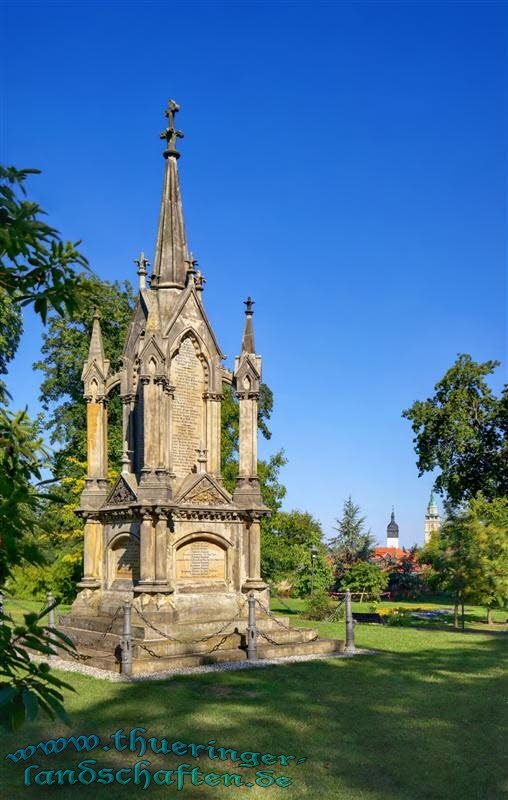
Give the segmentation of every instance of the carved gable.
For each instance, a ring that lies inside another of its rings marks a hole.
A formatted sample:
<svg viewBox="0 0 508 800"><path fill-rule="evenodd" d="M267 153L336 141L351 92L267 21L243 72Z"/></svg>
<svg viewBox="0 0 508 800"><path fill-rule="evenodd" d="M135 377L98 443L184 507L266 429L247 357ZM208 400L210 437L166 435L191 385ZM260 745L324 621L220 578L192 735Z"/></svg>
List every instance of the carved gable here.
<svg viewBox="0 0 508 800"><path fill-rule="evenodd" d="M212 506L229 504L231 501L227 493L223 490L206 474L196 480L190 488L185 491L179 500L184 503L190 503L200 505L208 505Z"/></svg>
<svg viewBox="0 0 508 800"><path fill-rule="evenodd" d="M122 475L121 474L115 485L106 502L107 505L115 505L134 502L137 498L135 492Z"/></svg>

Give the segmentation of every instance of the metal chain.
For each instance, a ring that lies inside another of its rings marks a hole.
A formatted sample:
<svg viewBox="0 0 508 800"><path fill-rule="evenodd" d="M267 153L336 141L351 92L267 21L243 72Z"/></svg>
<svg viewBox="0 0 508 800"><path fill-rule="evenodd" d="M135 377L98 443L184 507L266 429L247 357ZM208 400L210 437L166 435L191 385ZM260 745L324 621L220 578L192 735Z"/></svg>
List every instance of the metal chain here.
<svg viewBox="0 0 508 800"><path fill-rule="evenodd" d="M270 643L277 646L283 646L287 644L304 644L307 642L313 642L318 640L320 636L316 635L309 639L300 639L296 641L292 642L278 642L273 639L267 634L258 628L256 632Z"/></svg>
<svg viewBox="0 0 508 800"><path fill-rule="evenodd" d="M262 610L266 613L268 617L272 618L279 626L289 631L293 631L294 629L286 625L276 618L274 614L265 606L261 602L256 596L256 601Z"/></svg>
<svg viewBox="0 0 508 800"><path fill-rule="evenodd" d="M98 643L102 644L102 643L108 634L111 633L112 628L114 623L122 608L120 605L115 612L108 626L105 631L100 638L99 637Z"/></svg>
<svg viewBox="0 0 508 800"><path fill-rule="evenodd" d="M335 609L325 618L324 618L323 622L327 622L338 621L339 617L338 616L340 610L345 604L345 597L343 600L339 602Z"/></svg>
<svg viewBox="0 0 508 800"><path fill-rule="evenodd" d="M156 653L147 646L137 642L136 644L154 658L159 659L169 657L166 655L161 655ZM214 652L219 649L227 638L228 634L224 635L220 641L213 646L209 651L206 651L206 653L210 653ZM202 655L205 653L197 653L194 655Z"/></svg>
<svg viewBox="0 0 508 800"><path fill-rule="evenodd" d="M140 617L148 626L162 637L171 641L183 644L192 644L207 641L217 636L220 636L226 629L230 625L238 619L241 615L243 609L241 606L236 615L225 623L218 631L199 638L191 639L180 639L167 634L152 624L139 609L135 609ZM244 605L245 603L245 597L244 599Z"/></svg>

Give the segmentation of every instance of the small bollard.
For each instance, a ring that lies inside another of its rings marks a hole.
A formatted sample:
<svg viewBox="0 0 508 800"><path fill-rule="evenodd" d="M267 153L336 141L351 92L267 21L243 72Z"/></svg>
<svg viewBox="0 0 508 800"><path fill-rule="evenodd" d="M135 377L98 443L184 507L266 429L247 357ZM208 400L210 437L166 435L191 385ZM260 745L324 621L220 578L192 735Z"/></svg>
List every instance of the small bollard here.
<svg viewBox="0 0 508 800"><path fill-rule="evenodd" d="M123 629L121 641L121 672L128 675L132 675L132 638L131 615L132 605L131 601L127 600L124 603Z"/></svg>
<svg viewBox="0 0 508 800"><path fill-rule="evenodd" d="M56 623L55 620L55 610L51 607L54 605L55 599L51 592L48 592L46 598L46 602L48 609L48 621L47 626L50 628L54 628ZM49 634L49 638L53 647L55 647L56 643L55 639L50 630ZM52 654L47 657L50 659L56 657Z"/></svg>
<svg viewBox="0 0 508 800"><path fill-rule="evenodd" d="M257 640L256 617L256 599L254 593L251 592L248 597L248 614L247 637L247 658L254 661L258 659L257 650Z"/></svg>
<svg viewBox="0 0 508 800"><path fill-rule="evenodd" d="M345 604L346 626L346 641L345 652L355 652L354 626L354 621L352 612L351 593L349 589L345 592Z"/></svg>

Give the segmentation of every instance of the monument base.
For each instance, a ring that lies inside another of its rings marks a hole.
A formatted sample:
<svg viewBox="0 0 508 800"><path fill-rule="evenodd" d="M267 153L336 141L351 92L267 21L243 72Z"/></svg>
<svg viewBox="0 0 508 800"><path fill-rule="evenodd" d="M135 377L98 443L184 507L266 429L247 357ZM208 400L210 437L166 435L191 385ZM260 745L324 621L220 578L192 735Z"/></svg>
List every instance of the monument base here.
<svg viewBox="0 0 508 800"><path fill-rule="evenodd" d="M123 604L126 600L132 601L132 674L146 674L214 663L242 661L247 659L247 599L245 594L233 592L221 593L136 594L132 591L92 591L87 589L79 594L69 614L61 615L58 628L74 642L79 660L89 665L114 672L121 672L122 658ZM287 617L275 616L269 612L266 587L255 594L260 601L256 608L256 626L258 634L258 659L270 659L296 655L320 655L343 651L345 643L341 640L319 638L312 629L291 628ZM70 655L62 653L64 659L73 660Z"/></svg>

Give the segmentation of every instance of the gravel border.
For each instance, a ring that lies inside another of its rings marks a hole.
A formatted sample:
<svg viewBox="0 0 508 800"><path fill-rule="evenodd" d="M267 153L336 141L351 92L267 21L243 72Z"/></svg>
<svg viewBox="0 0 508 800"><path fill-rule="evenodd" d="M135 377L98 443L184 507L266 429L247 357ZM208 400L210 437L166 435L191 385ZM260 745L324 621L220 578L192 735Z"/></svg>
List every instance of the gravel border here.
<svg viewBox="0 0 508 800"><path fill-rule="evenodd" d="M45 662L55 669L87 675L96 678L113 682L129 682L152 681L171 678L181 675L203 674L217 672L252 669L270 666L311 661L320 659L341 658L350 658L360 655L377 655L377 651L365 649L356 649L351 652L340 652L325 654L291 656L274 659L261 659L257 661L225 662L212 665L205 665L194 667L183 667L168 671L141 673L131 676L115 673L86 665L82 663L74 663L63 659L55 658L48 659L31 653L31 659L38 662Z"/></svg>

